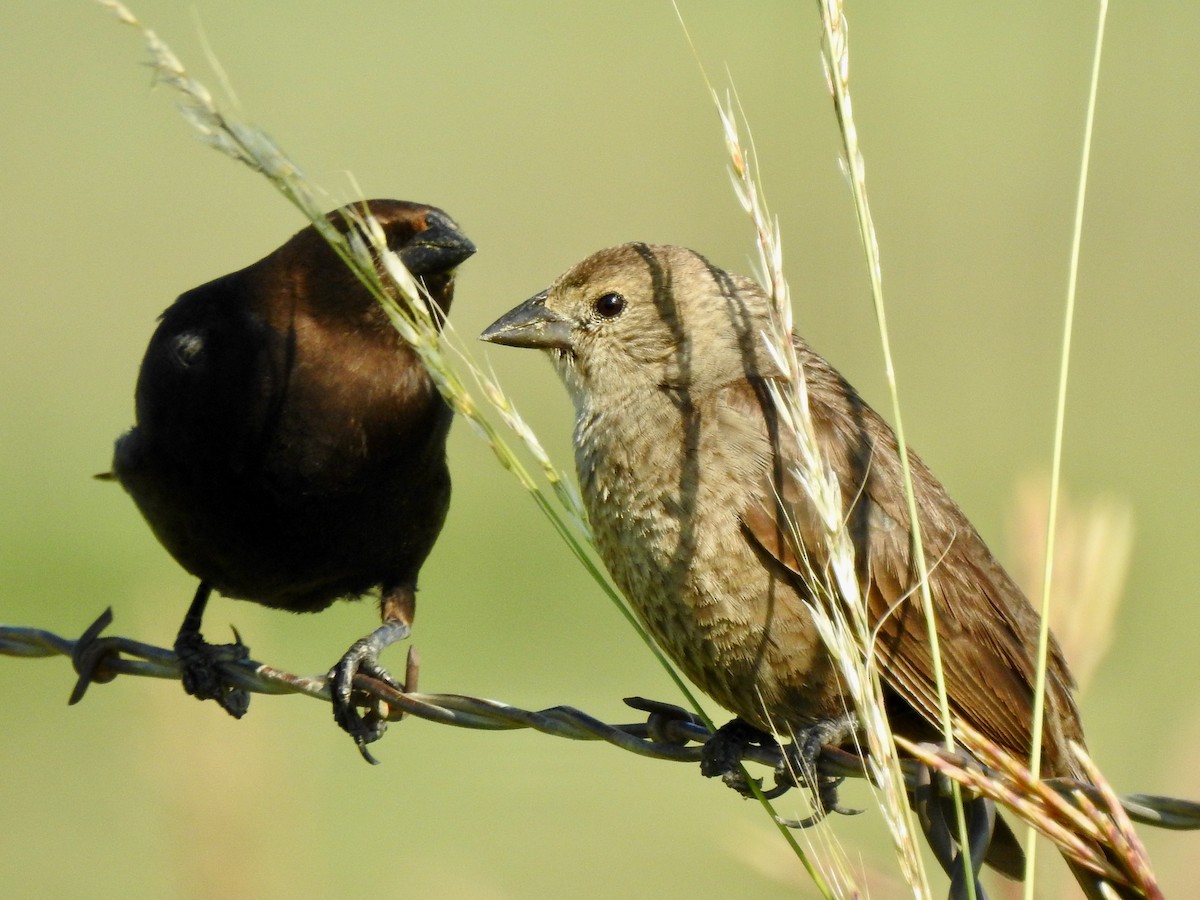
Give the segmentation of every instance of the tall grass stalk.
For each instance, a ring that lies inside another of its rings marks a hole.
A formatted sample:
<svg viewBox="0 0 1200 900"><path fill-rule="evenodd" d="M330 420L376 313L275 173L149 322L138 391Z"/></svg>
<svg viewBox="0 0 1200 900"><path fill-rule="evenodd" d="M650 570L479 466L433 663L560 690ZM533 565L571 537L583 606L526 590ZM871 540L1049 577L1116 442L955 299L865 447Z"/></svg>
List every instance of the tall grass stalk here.
<svg viewBox="0 0 1200 900"><path fill-rule="evenodd" d="M849 87L849 44L848 25L841 0L817 0L824 33L823 60L843 146L845 171L853 196L879 330L911 529L912 550L918 576L917 590L927 628L942 734L948 749L953 747L953 728L941 659L936 617L928 581L928 574L901 413L898 387L891 352L882 285L882 271L878 242L866 191L865 162L859 143ZM969 846L961 793L957 783L951 782L960 847ZM967 854L962 853L968 897L975 900L975 881Z"/></svg>
<svg viewBox="0 0 1200 900"><path fill-rule="evenodd" d="M806 568L805 579L820 600L811 607L816 626L839 671L868 744L866 757L903 874L918 898L931 896L906 794L895 743L884 708L881 682L872 652L873 634L856 574L854 544L847 530L838 477L820 450L809 410L807 386L792 344L793 316L787 282L782 270L783 252L778 221L770 215L758 178L758 160L752 137L748 149L740 140L737 122L746 118L728 97L723 103L701 64L700 68L720 118L730 162L730 176L737 198L753 223L758 257L758 280L766 286L773 301L775 334L763 335L781 370L788 373L787 387L772 382L771 391L775 409L796 443L785 454L799 461L791 473L819 514L824 526L822 547L804 547L792 522L788 523L796 556ZM823 6L827 71L837 64L843 74L840 89L830 77L848 156L854 156L859 174L855 197L872 277L890 374L891 369L882 304L877 247L861 174L862 164L849 105L844 18L840 9ZM850 879L845 865L835 864L830 874L843 884ZM943 686L942 694L947 741L950 727ZM915 538L924 583L924 563L918 534ZM908 488L911 518L917 522L910 482ZM960 834L965 836L965 822L959 801ZM675 10L691 44L686 25L676 3ZM833 27L828 17L837 15L839 24ZM692 50L699 65L699 55L693 43Z"/></svg>
<svg viewBox="0 0 1200 900"><path fill-rule="evenodd" d="M872 655L872 632L856 573L854 544L847 531L838 477L821 452L809 410L807 384L790 338L794 330L789 288L783 272L783 249L778 220L770 214L758 176L758 159L752 136L746 148L739 137L738 120L745 121L744 111L728 96L723 102L707 74L677 3L672 3L719 117L729 158L731 183L738 200L753 224L758 261L756 276L772 298L774 333L761 336L782 371L788 373L786 388L775 381L769 385L775 409L795 443L780 455L798 460L791 474L817 510L823 523L824 547L805 548L793 522L786 523L797 558L806 568L805 579L820 599L811 609L822 640L834 659L868 743L867 762L904 876L918 897L930 896L894 741L883 705L882 689ZM843 854L818 862L842 895L859 896ZM827 845L837 850L836 840L830 835Z"/></svg>
<svg viewBox="0 0 1200 900"><path fill-rule="evenodd" d="M782 271L783 253L778 221L771 216L757 180L757 155L751 139L749 148L742 146L732 102L722 103L715 91L713 96L724 131L735 192L754 225L761 283L768 285L774 305L776 333L764 336L781 370L790 373L786 387L774 381L770 389L776 410L796 444L782 455L798 460L792 474L822 518L824 547L804 547L793 523L788 523L797 557L806 568L806 582L816 590L819 602L812 607L815 622L839 672L868 743L867 760L904 876L920 897L929 893L894 743L883 704L882 688L871 651L872 631L856 572L854 544L847 530L839 480L820 448L810 413L806 381L792 345L793 317L787 283Z"/></svg>
<svg viewBox="0 0 1200 900"><path fill-rule="evenodd" d="M1050 495L1047 517L1047 538L1042 585L1036 683L1034 698L1030 768L1035 773L1040 771L1041 750L1044 713L1046 668L1048 659L1051 586L1054 562L1054 539L1057 517L1068 377L1081 241L1096 101L1108 5L1107 0L1100 0L1084 131L1069 265L1052 456ZM1025 886L1025 900L1033 900L1035 887L1036 833L1030 828L1026 841L1027 875Z"/></svg>

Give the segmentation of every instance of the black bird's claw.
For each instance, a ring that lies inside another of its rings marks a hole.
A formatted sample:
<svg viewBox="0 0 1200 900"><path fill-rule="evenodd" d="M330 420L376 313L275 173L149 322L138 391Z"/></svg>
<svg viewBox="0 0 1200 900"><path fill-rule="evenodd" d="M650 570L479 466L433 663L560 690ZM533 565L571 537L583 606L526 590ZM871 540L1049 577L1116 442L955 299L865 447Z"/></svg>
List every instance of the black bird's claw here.
<svg viewBox="0 0 1200 900"><path fill-rule="evenodd" d="M410 652L409 684L401 685L378 662L378 655L389 645L408 636L411 630L407 624L395 621L385 623L369 635L355 642L329 673L333 713L336 723L353 738L363 758L372 765L379 764L365 746L380 739L386 730L388 724L386 704L370 696L354 697L354 676L360 674L379 680L402 692L415 689L413 656ZM359 708L365 709L365 714L360 714Z"/></svg>
<svg viewBox="0 0 1200 900"><path fill-rule="evenodd" d="M740 719L734 719L717 729L705 743L701 751L701 774L705 777L720 777L725 784L745 797L752 797L753 793L742 767L742 760L748 747L752 745L770 746L776 743L772 736ZM755 780L756 785L761 789L761 780Z"/></svg>
<svg viewBox="0 0 1200 900"><path fill-rule="evenodd" d="M365 654L360 641L355 644L330 672L333 700L333 713L336 723L353 738L363 758L374 766L379 761L366 749L366 745L380 739L385 732L388 724L386 713L381 710L381 702L367 696L357 703L353 696L353 681L356 674L362 674L383 682L399 690L404 690L386 670ZM366 713L359 714L360 701Z"/></svg>
<svg viewBox="0 0 1200 900"><path fill-rule="evenodd" d="M247 712L250 700L249 692L229 681L221 668L224 663L244 661L250 657L248 649L234 628L235 643L219 645L208 644L198 631L185 630L180 632L173 646L179 661L183 686L187 693L201 700L213 699L230 715L240 719Z"/></svg>

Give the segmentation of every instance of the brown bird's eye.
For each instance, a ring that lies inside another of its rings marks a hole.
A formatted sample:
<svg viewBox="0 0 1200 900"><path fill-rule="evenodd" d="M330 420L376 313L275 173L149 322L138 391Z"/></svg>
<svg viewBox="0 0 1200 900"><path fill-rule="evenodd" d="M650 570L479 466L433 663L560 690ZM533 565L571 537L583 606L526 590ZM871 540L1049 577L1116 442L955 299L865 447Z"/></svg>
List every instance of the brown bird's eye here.
<svg viewBox="0 0 1200 900"><path fill-rule="evenodd" d="M594 309L596 314L603 318L608 319L614 318L620 314L624 309L626 304L625 298L620 294L615 292L610 292L602 295L594 301Z"/></svg>

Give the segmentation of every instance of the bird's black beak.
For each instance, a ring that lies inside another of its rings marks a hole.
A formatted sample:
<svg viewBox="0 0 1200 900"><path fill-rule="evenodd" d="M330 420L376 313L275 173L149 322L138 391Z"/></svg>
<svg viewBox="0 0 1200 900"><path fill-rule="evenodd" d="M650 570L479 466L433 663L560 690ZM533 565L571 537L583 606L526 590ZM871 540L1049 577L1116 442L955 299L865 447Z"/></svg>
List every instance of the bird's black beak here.
<svg viewBox="0 0 1200 900"><path fill-rule="evenodd" d="M431 213L427 220L428 228L413 237L398 253L406 268L416 277L450 272L476 252L476 246L462 233L454 222L447 217Z"/></svg>
<svg viewBox="0 0 1200 900"><path fill-rule="evenodd" d="M572 350L572 322L546 306L547 292L542 292L509 311L486 329L480 336L481 340L503 345L526 348Z"/></svg>

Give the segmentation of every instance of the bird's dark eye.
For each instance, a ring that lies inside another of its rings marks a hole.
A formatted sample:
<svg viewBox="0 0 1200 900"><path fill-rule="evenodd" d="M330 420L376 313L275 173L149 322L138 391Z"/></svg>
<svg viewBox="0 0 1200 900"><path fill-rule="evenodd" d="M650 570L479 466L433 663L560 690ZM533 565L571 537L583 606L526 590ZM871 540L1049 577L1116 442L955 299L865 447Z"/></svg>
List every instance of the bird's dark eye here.
<svg viewBox="0 0 1200 900"><path fill-rule="evenodd" d="M619 315L625 309L626 301L621 294L614 292L609 292L602 295L594 301L594 309L597 315L606 319L612 319Z"/></svg>

